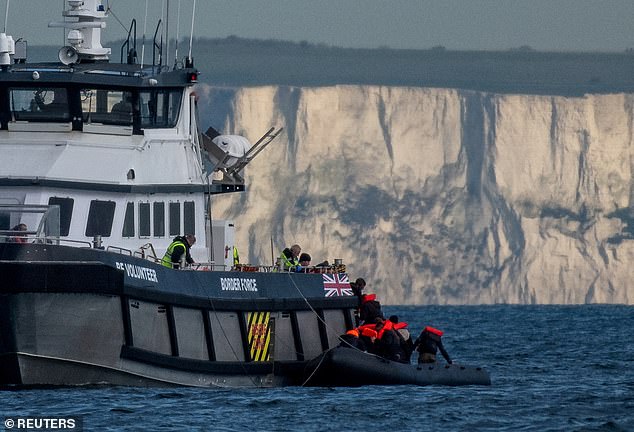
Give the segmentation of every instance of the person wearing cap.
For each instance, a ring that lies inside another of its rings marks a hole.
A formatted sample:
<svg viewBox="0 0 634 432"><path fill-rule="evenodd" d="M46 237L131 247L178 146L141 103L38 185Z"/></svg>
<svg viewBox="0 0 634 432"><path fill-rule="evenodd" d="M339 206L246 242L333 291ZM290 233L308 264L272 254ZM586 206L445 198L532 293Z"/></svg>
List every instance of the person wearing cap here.
<svg viewBox="0 0 634 432"><path fill-rule="evenodd" d="M298 264L296 267L295 271L298 272L306 272L307 268L310 267L312 258L311 257L308 253L301 253L301 254L298 259Z"/></svg>
<svg viewBox="0 0 634 432"><path fill-rule="evenodd" d="M190 248L196 243L196 237L192 234L187 234L184 236L176 236L167 249L166 252L161 261L161 265L174 269L178 269L187 264L193 264L194 261L190 253Z"/></svg>
<svg viewBox="0 0 634 432"><path fill-rule="evenodd" d="M311 256L307 253L302 253L299 258L299 264L303 267L307 267L311 265L311 260L312 260Z"/></svg>

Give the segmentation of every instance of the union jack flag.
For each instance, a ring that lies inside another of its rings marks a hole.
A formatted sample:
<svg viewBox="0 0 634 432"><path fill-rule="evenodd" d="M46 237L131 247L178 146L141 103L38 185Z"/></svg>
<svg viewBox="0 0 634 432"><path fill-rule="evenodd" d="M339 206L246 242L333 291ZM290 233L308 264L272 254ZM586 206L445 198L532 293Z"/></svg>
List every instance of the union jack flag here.
<svg viewBox="0 0 634 432"><path fill-rule="evenodd" d="M340 296L352 296L353 294L347 274L342 273L340 274L323 274L323 284L325 293L325 297Z"/></svg>

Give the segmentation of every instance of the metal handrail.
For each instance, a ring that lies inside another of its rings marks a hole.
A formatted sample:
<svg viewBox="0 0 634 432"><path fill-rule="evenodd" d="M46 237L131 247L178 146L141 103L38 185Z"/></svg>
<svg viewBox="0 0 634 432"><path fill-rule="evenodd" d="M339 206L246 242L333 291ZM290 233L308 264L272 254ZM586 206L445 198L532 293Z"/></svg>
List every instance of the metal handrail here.
<svg viewBox="0 0 634 432"><path fill-rule="evenodd" d="M106 250L109 251L113 251L123 255L125 251L128 254L126 255L132 256L132 251L128 249L122 247L114 246L109 245Z"/></svg>

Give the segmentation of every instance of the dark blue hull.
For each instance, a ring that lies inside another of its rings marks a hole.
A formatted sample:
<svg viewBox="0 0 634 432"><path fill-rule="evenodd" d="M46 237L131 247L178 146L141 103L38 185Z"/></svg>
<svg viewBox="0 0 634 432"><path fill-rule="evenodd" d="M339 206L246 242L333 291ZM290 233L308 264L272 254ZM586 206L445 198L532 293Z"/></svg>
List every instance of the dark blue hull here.
<svg viewBox="0 0 634 432"><path fill-rule="evenodd" d="M338 336L354 325L355 296L329 296L321 275L251 272L176 271L140 258L99 250L35 244L0 244L0 385L73 385L96 384L220 386L273 386L301 384L302 373L307 361L339 343Z"/></svg>

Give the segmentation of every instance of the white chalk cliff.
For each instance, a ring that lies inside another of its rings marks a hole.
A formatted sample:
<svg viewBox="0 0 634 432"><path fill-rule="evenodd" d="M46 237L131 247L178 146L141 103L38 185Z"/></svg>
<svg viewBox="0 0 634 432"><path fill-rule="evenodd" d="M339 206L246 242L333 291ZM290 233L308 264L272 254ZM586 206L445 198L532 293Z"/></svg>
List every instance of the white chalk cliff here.
<svg viewBox="0 0 634 432"><path fill-rule="evenodd" d="M528 303L535 304L634 303L634 184L632 178L634 159L634 94L620 94L573 97L496 94L446 89L371 86L219 88L201 85L202 124L220 126L225 133L243 134L254 141L273 124L286 130L246 168L247 192L215 197L213 216L236 221L238 246L244 262L271 263L271 236L277 256L282 247L298 242L313 257L313 263L342 257L352 278L364 277L384 304L461 304Z"/></svg>

